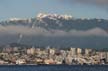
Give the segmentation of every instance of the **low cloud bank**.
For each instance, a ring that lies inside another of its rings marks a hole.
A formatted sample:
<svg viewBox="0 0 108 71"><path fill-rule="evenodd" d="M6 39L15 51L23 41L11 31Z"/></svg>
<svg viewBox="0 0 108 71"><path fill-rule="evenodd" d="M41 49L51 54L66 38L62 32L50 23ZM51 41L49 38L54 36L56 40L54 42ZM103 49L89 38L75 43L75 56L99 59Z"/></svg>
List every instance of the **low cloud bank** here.
<svg viewBox="0 0 108 71"><path fill-rule="evenodd" d="M98 27L87 30L81 31L83 30L74 30L76 29L71 30L68 32L61 30L51 30L53 29L49 30L49 31L43 28L39 27L32 28L28 27L20 26L0 26L0 33L3 34L10 34L17 35L15 34L29 35L27 36L32 35L41 36L39 35L44 36L108 36L108 33L104 30L100 28L98 28Z"/></svg>

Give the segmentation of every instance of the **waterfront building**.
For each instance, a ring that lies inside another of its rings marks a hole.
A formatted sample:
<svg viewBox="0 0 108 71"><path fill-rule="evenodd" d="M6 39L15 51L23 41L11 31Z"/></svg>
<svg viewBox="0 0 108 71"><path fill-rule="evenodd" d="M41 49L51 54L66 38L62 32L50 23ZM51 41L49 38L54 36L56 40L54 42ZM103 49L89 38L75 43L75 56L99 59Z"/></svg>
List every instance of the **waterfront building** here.
<svg viewBox="0 0 108 71"><path fill-rule="evenodd" d="M68 65L72 64L72 57L68 55L65 59L66 64L70 64Z"/></svg>
<svg viewBox="0 0 108 71"><path fill-rule="evenodd" d="M44 62L46 64L55 64L55 61L51 58L49 59L45 59Z"/></svg>
<svg viewBox="0 0 108 71"><path fill-rule="evenodd" d="M18 59L17 61L16 59L16 64L26 64L26 63L25 59Z"/></svg>

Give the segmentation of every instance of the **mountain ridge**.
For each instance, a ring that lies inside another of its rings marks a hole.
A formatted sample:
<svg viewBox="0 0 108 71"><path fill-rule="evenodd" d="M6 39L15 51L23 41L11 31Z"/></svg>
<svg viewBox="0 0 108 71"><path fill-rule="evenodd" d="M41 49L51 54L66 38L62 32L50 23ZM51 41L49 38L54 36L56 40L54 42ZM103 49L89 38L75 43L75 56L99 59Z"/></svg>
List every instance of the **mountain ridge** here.
<svg viewBox="0 0 108 71"><path fill-rule="evenodd" d="M77 19L69 15L64 15L50 14L39 14L34 18L24 19L14 18L7 21L0 22L0 24L4 26L13 25L18 25L32 27L32 28L35 27L42 27L48 29L55 29L66 30L68 31L72 29L81 30L86 30L91 29L97 27L101 28L105 30L108 30L107 28L108 24L108 20L100 19L91 19L85 18L85 19L83 18Z"/></svg>
<svg viewBox="0 0 108 71"><path fill-rule="evenodd" d="M77 19L71 16L65 15L61 15L53 14L43 15L41 14L34 18L25 19L21 19L13 18L13 19L1 22L0 23L0 41L1 39L0 44L17 43L15 42L31 45L48 46L53 46L58 47L56 46L65 47L70 47L72 46L84 48L82 47L89 47L104 48L108 47L108 43L107 45L108 39L108 20L100 19L85 19L83 18Z"/></svg>

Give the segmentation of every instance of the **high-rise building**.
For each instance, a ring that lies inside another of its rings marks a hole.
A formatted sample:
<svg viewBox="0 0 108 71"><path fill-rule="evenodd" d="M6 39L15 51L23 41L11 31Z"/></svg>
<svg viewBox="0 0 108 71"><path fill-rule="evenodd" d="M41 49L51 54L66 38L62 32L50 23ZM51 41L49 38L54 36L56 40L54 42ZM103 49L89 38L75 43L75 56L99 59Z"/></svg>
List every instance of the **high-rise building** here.
<svg viewBox="0 0 108 71"><path fill-rule="evenodd" d="M31 50L31 54L34 54L35 52L35 48L33 47L29 50Z"/></svg>
<svg viewBox="0 0 108 71"><path fill-rule="evenodd" d="M108 52L106 52L106 61L108 64Z"/></svg>
<svg viewBox="0 0 108 71"><path fill-rule="evenodd" d="M82 53L82 49L81 48L77 48L77 54L81 54Z"/></svg>
<svg viewBox="0 0 108 71"><path fill-rule="evenodd" d="M90 55L90 52L93 50L91 49L85 49L85 55Z"/></svg>
<svg viewBox="0 0 108 71"><path fill-rule="evenodd" d="M70 54L71 56L75 56L76 54L76 48L70 48Z"/></svg>
<svg viewBox="0 0 108 71"><path fill-rule="evenodd" d="M49 53L52 55L56 54L55 53L55 49L49 49Z"/></svg>
<svg viewBox="0 0 108 71"><path fill-rule="evenodd" d="M27 54L34 54L35 52L35 48L31 47L33 48L27 49Z"/></svg>
<svg viewBox="0 0 108 71"><path fill-rule="evenodd" d="M100 59L105 59L106 57L106 52L101 52L99 53Z"/></svg>
<svg viewBox="0 0 108 71"><path fill-rule="evenodd" d="M14 47L13 50L15 52L19 51L18 50L18 47Z"/></svg>

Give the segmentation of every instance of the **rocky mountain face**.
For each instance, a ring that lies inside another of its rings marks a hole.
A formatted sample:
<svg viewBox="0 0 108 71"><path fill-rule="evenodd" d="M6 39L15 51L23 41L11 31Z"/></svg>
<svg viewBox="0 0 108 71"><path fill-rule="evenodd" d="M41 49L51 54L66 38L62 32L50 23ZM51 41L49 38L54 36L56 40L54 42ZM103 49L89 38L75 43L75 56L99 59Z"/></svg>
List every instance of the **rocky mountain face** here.
<svg viewBox="0 0 108 71"><path fill-rule="evenodd" d="M50 14L46 14L40 13L34 18L24 19L14 18L8 19L10 20L0 22L0 39L0 44L4 44L16 42L27 44L33 45L46 46L50 45L53 46L57 46L68 47L72 46L77 47L88 47L93 48L91 47L102 48L107 48L108 46L107 41L108 43L108 20L103 19L99 19L79 18L77 19L69 15L64 15Z"/></svg>
<svg viewBox="0 0 108 71"><path fill-rule="evenodd" d="M108 22L108 20L100 19L96 19L82 18L77 19L73 17L68 15L64 15L50 14L41 14L41 13L37 15L36 18L24 19L12 18L6 21L1 22L0 24L4 26L13 25L30 26L29 27L31 26L34 27L32 26L36 27L40 27L48 29L55 29L62 30L66 31L66 30L68 31L73 29L80 30L87 30L98 27L99 28L106 30L107 30Z"/></svg>

